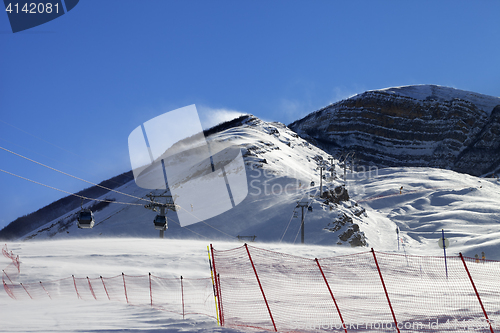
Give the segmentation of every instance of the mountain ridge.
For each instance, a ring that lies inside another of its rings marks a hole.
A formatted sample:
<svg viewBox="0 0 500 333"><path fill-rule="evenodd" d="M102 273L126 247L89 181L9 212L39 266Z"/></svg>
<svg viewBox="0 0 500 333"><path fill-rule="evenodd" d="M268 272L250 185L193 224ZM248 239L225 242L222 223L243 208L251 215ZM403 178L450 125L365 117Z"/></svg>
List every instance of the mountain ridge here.
<svg viewBox="0 0 500 333"><path fill-rule="evenodd" d="M300 241L297 231L300 226L300 220L296 209L297 201L306 200L311 210L306 208L305 212L308 225L305 238L307 243L332 244L343 244L350 246L366 245L364 232L360 228L363 217L354 201L344 198L336 203L325 203L318 195L320 173L318 166L326 166L329 155L302 139L283 124L275 122L266 122L248 114L205 131L207 143L217 145L223 143L240 148L244 161L248 194L241 204L219 215L186 227L180 227L178 213L167 212L168 228L164 236L171 238L235 239L239 236L256 236L259 241L276 241L293 242ZM138 187L133 179L115 190L134 197L122 197L119 193L109 192L95 198L100 200L119 201L130 204L120 205L112 203L94 208L95 224L92 229L77 229L76 224L76 216L80 207L69 208L63 214L21 236L22 240L34 240L82 237L158 237L158 232L153 226L154 212L144 209L144 205L150 201L146 196L151 190ZM178 209L197 215L199 209L211 205L223 205L217 193L203 197L203 202L194 202ZM337 178L329 182L328 190L341 186L342 182ZM194 166L189 172L206 174L206 170ZM340 217L349 216L341 223L332 227ZM91 203L86 203L82 208L91 208ZM168 183L169 188L174 188L179 185ZM316 179L316 185L310 182ZM324 190L327 191L326 180Z"/></svg>
<svg viewBox="0 0 500 333"><path fill-rule="evenodd" d="M385 88L371 91L382 91L387 93L409 97L419 100L433 100L444 101L456 98L469 101L477 106L481 109L489 114L491 113L495 106L500 105L500 97L491 96L464 90L451 87L428 84L423 84L419 85L413 85L394 87Z"/></svg>
<svg viewBox="0 0 500 333"><path fill-rule="evenodd" d="M288 125L302 137L333 155L339 155L343 151L353 151L361 164L389 167L409 166L434 167L454 170L478 176L487 173L494 173L500 166L500 161L493 157L500 151L500 98L488 96L447 87L427 85L388 88L368 91L322 108Z"/></svg>

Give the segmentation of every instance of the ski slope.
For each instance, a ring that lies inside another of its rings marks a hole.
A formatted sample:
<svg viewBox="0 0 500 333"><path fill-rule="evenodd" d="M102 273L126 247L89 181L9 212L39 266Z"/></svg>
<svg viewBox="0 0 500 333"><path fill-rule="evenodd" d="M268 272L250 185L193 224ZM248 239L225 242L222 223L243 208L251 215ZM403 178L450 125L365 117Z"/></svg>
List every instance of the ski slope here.
<svg viewBox="0 0 500 333"><path fill-rule="evenodd" d="M176 212L167 212L168 228L165 237L177 239L204 239L235 240L239 236L256 236L258 241L283 241L291 243L299 243L300 218L293 218L298 201L308 201L313 208L313 212L305 211L308 224L306 242L310 244L337 244L340 231L334 233L323 229L340 214L355 204L349 201L346 206L334 211L322 206L318 197L320 173L317 167L331 156L300 138L283 124L277 123L268 123L252 117L249 121L240 126L225 130L207 138L212 142L229 144L240 147L244 157L248 191L246 198L234 208L222 214L185 228L181 228ZM158 231L154 229L152 222L156 213L143 208L150 201L145 197L151 190L139 188L133 180L116 190L145 200L136 199L111 192L98 199L105 200L113 200L128 203L128 205L113 203L94 213L96 221L93 229L77 229L75 215L79 209L70 211L24 236L25 240L35 240L92 237L158 237ZM215 193L207 193L201 202L194 202L179 209L196 217L199 206L221 206L221 198ZM334 187L343 183L338 178L324 186ZM193 170L194 174L205 170ZM314 179L315 185L310 185Z"/></svg>
<svg viewBox="0 0 500 333"><path fill-rule="evenodd" d="M171 239L236 240L238 236L256 236L256 242L281 242L295 244L300 243L300 209L295 207L298 201L306 201L313 211L305 210L305 244L352 246L349 241L339 241L339 237L356 224L366 239L367 246L383 251L391 251L398 247L398 240L395 230L399 227L406 250L425 254L441 253L436 245L442 228L450 240L451 251L472 255L485 251L488 258L500 259L497 237L500 230L500 182L493 178L480 178L447 170L428 168L400 168L372 169L365 172L347 172L346 186L351 199L337 204L324 204L324 199L319 198L319 166L330 165L327 161L331 156L300 138L283 124L265 122L253 117L239 126L233 127L209 137L211 141L228 143L240 147L244 157L248 189L248 196L233 209L205 221L181 229L174 211L166 214L170 225L164 236ZM110 192L99 199L114 199L134 205L111 204L95 213L96 223L93 229L78 229L75 220L76 209L25 235L24 240L35 240L84 238L136 237L157 238L159 233L153 227L154 212L144 209L144 201ZM335 159L334 179L330 179L332 171L324 171L323 191L343 184L343 166ZM117 190L143 199L150 191L138 187L132 180ZM207 194L202 205L217 205L219 198ZM193 202L193 207L182 207L195 216L198 203ZM338 221L346 216L353 221L341 226Z"/></svg>
<svg viewBox="0 0 500 333"><path fill-rule="evenodd" d="M70 276L95 278L101 276L106 277L118 275L123 272L129 275L141 275L150 273L163 277L205 278L210 276L207 251L208 242L192 240L149 239L139 238L115 238L95 239L79 239L8 243L8 249L21 258L21 274L18 281L27 284L33 282L54 280ZM188 316L184 321L180 315L141 306L136 306L105 300L82 300L73 295L61 299L13 300L2 290L0 296L0 332L174 332L236 332L237 330L218 327L214 319L204 316ZM300 246L268 244L268 248L310 257L321 256L330 256L334 253L330 247L314 246ZM213 246L218 249L228 249L241 246L240 242L214 242ZM2 256L0 262L2 269L8 265L10 261ZM347 247L343 251L353 251Z"/></svg>
<svg viewBox="0 0 500 333"><path fill-rule="evenodd" d="M469 257L484 250L488 259L500 259L498 235L500 231L500 183L494 179L482 179L445 170L425 168L393 168L380 170L370 176L356 173L348 174L347 187L353 200L366 210L366 217L361 218L360 227L367 235L368 246L380 251L418 255L443 255L437 243L443 228L450 243L447 255L455 255L461 252ZM87 238L72 238L37 241L22 241L7 243L8 248L20 256L21 264L20 282L26 283L54 280L71 276L92 278L116 276L123 272L128 275L142 275L150 273L162 277L210 278L206 247L211 242L218 251L242 246L240 241L174 239L102 237L97 236ZM1 292L0 332L120 332L238 332L234 329L218 327L216 321L206 316L189 316L184 320L179 315L143 306L135 306L104 300L80 300L75 297L55 300L12 300L5 292ZM271 250L308 258L329 257L366 251L366 247L356 248L332 245L297 245L290 242L280 241L255 242L256 246ZM399 250L395 231L396 225L401 229ZM2 267L8 266L9 259L1 257L0 263ZM273 232L276 237L283 232L277 226ZM321 209L320 201L315 201L316 211Z"/></svg>
<svg viewBox="0 0 500 333"><path fill-rule="evenodd" d="M163 277L210 278L206 242L195 240L148 239L140 238L117 238L95 239L78 239L8 243L9 250L20 256L21 274L14 282L22 282L26 285L40 281L47 285L49 281L72 276L79 278L92 278L116 276L123 272L129 275L144 275L150 272L157 276ZM0 293L0 317L1 323L0 332L186 332L244 332L237 329L217 326L216 319L200 315L187 315L184 320L181 315L143 305L130 305L101 297L94 300L88 295L79 300L70 284L66 292L56 298L37 298L33 300L25 296L13 301L5 292ZM257 243L259 247L266 249L308 258L322 258L361 252L359 248L269 243ZM391 320L385 308L383 317L377 312L381 308L372 308L372 312L366 312L369 307L364 306L363 318L372 318L374 323ZM426 302L425 294L413 288L404 288L403 297L419 299L421 304ZM460 294L454 285L450 286L441 279L442 287L434 285L437 281L431 279L429 284L445 293L444 289L452 287L458 297L456 302L448 297L447 303L459 304ZM242 243L216 241L213 245L216 250L223 250L241 247ZM345 284L345 290L351 290L353 305L358 299L348 278L335 284L336 288ZM4 267L9 264L8 258L1 257L0 264ZM391 287L397 286L397 275L392 275ZM325 310L319 308L315 319L328 320L328 317L316 317ZM380 291L375 296L379 297L380 304L384 305L383 296ZM353 272L363 273L351 262ZM371 281L376 281L375 277L376 271L372 271ZM417 260L417 272L419 257L411 257L410 260ZM347 317L350 322L356 322L356 318ZM407 252L419 252L409 247ZM380 330L364 330L359 331L377 332ZM404 268L404 256L400 256L402 263ZM419 273L415 277L421 284ZM209 297L205 300L209 303L213 300ZM487 304L490 309L496 305ZM478 323L482 318L478 315ZM342 302L346 302L345 295Z"/></svg>
<svg viewBox="0 0 500 333"><path fill-rule="evenodd" d="M348 181L348 187L359 205L366 207L368 217L365 221L370 230L364 229L370 242L376 249L389 250L397 247L396 225L400 230L407 251L413 254L430 255L442 255L437 243L443 228L451 246L447 252L456 256L459 252L471 257L484 251L489 259L500 260L500 180L492 178L480 178L447 170L428 168L389 168L378 170L372 174L353 174ZM390 237L382 232L378 225L388 225L392 223L394 227L389 233Z"/></svg>

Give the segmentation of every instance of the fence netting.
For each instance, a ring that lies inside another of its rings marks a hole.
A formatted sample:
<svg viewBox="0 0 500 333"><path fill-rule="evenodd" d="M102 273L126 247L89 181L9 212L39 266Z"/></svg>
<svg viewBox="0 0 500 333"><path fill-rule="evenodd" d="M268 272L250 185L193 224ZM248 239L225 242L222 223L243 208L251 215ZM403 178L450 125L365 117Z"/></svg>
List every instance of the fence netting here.
<svg viewBox="0 0 500 333"><path fill-rule="evenodd" d="M500 261L480 260L459 256L446 257L446 267L444 257L412 256L369 251L357 254L318 259L308 259L246 245L235 249L221 251L213 250L214 264L218 279L218 294L222 305L220 310L221 320L224 326L247 327L283 332L290 331L386 332L457 332L461 331L492 332L500 325Z"/></svg>
<svg viewBox="0 0 500 333"><path fill-rule="evenodd" d="M4 247L3 255L12 261L2 272L3 288L11 298L19 300L40 299L70 299L92 301L113 301L137 305L149 306L183 316L199 314L219 319L222 326L286 332L328 331L335 332L493 332L500 327L500 262L457 256L437 257L403 255L369 251L356 254L317 259L309 259L246 245L230 250L211 250L215 287L211 278L166 278L149 274L137 276L122 274L111 277L68 277L58 280L21 283L17 280L21 269L19 258Z"/></svg>
<svg viewBox="0 0 500 333"><path fill-rule="evenodd" d="M216 314L212 281L212 278L166 278L149 274L137 276L122 274L111 277L79 277L71 276L57 280L22 283L18 281L20 266L19 257L8 251L6 245L2 251L4 256L12 261L2 272L2 280L4 289L10 297L17 300L58 299L70 299L90 301L115 301L134 305L147 306L184 316L195 315L204 315L216 319Z"/></svg>

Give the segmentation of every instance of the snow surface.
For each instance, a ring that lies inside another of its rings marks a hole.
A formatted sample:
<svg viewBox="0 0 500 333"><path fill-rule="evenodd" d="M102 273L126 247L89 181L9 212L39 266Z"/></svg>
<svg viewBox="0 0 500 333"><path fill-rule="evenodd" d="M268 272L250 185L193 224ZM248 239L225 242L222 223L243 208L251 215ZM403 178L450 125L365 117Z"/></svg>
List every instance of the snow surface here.
<svg viewBox="0 0 500 333"><path fill-rule="evenodd" d="M494 107L500 104L500 98L481 94L449 87L436 85L412 85L408 86L394 87L376 90L373 91L380 91L396 95L400 95L424 101L427 99L436 99L440 101L450 101L456 98L471 102L487 113L490 114Z"/></svg>
<svg viewBox="0 0 500 333"><path fill-rule="evenodd" d="M397 245L394 231L397 224L401 231L409 253L427 255L438 255L443 254L436 244L443 228L450 241L450 247L446 252L455 255L461 252L468 257L484 251L489 259L500 260L500 180L491 178L480 178L448 170L429 168L387 168L372 172L371 179L369 174L353 174L348 182L348 188L360 205L366 207L368 217L361 228L366 233L370 244L377 249L389 250ZM392 240L381 234L385 232L395 236ZM385 228L380 227L381 223Z"/></svg>
<svg viewBox="0 0 500 333"><path fill-rule="evenodd" d="M187 277L210 277L206 257L206 243L194 242L166 241L146 239L105 239L82 240L75 239L70 241L60 241L9 243L8 248L15 254L19 254L21 262L21 275L18 280L24 283L53 280L70 276L81 277L108 277L118 275L124 272L129 275L153 273L162 277L179 276L180 272ZM71 297L49 300L13 300L3 291L0 297L1 308L0 315L0 332L129 332L142 331L140 332L219 331L217 324L210 318L201 316L182 321L182 316L146 307L134 306L112 301L86 301ZM8 258L1 257L0 262L3 269L8 263Z"/></svg>
<svg viewBox="0 0 500 333"><path fill-rule="evenodd" d="M398 252L395 226L400 226L402 242L399 252L418 255L442 255L437 243L443 227L450 242L447 254L454 255L461 252L469 256L485 251L488 259L500 259L499 235L500 231L500 183L496 180L488 180L444 170L427 168L391 168L373 171L371 176L358 173L348 175L347 187L359 206L366 208L366 217L361 220L360 227L367 235L369 245L380 251ZM7 243L8 249L21 258L21 272L19 282L25 283L54 280L71 276L96 278L100 276L109 277L118 275L123 272L128 275L143 275L149 272L157 276L170 278L181 275L187 278L206 278L210 276L207 260L206 246L213 241L205 240L134 238L111 238L96 237L86 239L76 238L40 241L22 241ZM189 316L184 320L178 315L143 306L134 306L111 301L78 300L77 298L53 300L14 300L1 291L0 332L193 332L239 332L238 330L219 327L212 318L203 316ZM257 242L255 246L308 258L319 258L360 252L368 249L342 246L296 245L289 243ZM243 243L214 240L213 244L216 249L221 250L239 247ZM0 267L6 267L9 263L8 258L0 257ZM276 226L274 233L277 237L284 231Z"/></svg>
<svg viewBox="0 0 500 333"><path fill-rule="evenodd" d="M186 278L210 278L207 251L208 242L192 240L182 240L126 238L99 239L95 238L47 241L7 243L8 249L21 258L21 274L18 282L28 283L42 281L48 281L72 276L96 278L100 276L109 277L118 275L122 272L128 275L143 275L148 273L167 278L181 275ZM124 303L105 300L84 300L71 297L60 299L13 300L3 290L0 294L0 332L180 332L238 332L238 330L219 327L214 319L204 316L188 316L183 321L182 316L148 307L128 305ZM266 244L267 248L309 257L328 257L335 253L331 247ZM214 242L213 246L219 250L229 249L241 246L241 242ZM11 262L2 256L0 262L2 269ZM349 247L343 251L353 252Z"/></svg>

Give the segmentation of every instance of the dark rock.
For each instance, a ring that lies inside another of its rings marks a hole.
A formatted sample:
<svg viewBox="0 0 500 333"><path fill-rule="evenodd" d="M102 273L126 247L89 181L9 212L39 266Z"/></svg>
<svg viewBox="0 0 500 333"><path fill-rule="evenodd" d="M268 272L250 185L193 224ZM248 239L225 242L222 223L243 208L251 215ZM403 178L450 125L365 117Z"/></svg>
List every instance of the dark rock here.
<svg viewBox="0 0 500 333"><path fill-rule="evenodd" d="M350 198L347 189L342 185L335 187L334 190L331 190L323 192L322 196L325 200L325 204L333 203L336 204L340 203L342 201L346 201L350 200Z"/></svg>
<svg viewBox="0 0 500 333"><path fill-rule="evenodd" d="M353 235L349 241L351 247L363 246L367 246L367 242L364 233L357 233Z"/></svg>
<svg viewBox="0 0 500 333"><path fill-rule="evenodd" d="M348 228L344 233L342 233L339 237L340 240L345 242L346 241L354 234L354 230L352 228Z"/></svg>

